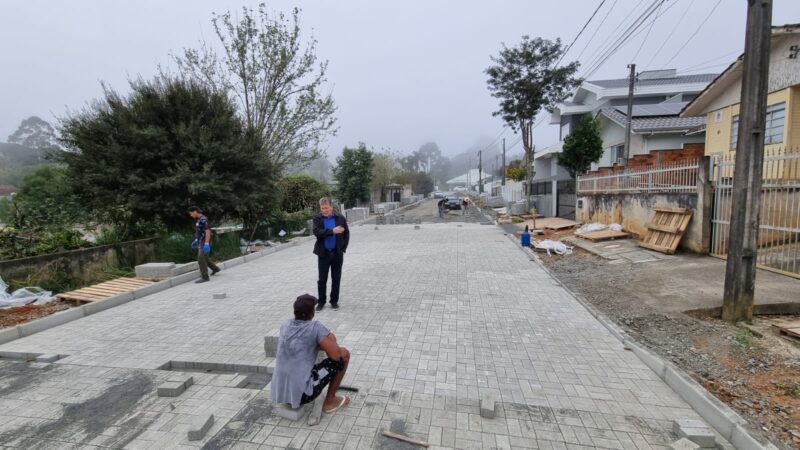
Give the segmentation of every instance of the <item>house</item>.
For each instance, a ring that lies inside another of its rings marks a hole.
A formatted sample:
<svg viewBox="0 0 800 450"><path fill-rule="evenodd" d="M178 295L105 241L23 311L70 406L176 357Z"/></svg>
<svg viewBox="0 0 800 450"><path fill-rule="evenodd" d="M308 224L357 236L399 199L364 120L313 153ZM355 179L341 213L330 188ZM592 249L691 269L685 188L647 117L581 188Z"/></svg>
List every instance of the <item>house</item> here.
<svg viewBox="0 0 800 450"><path fill-rule="evenodd" d="M17 187L15 185L7 184L0 184L0 198L10 197L11 195L17 191Z"/></svg>
<svg viewBox="0 0 800 450"><path fill-rule="evenodd" d="M687 117L679 117L679 113L687 103L693 100L715 78L717 74L678 75L675 69L640 72L636 78L633 97L632 130L629 159L642 154L637 162L653 164L663 157L659 152L682 152L687 145L691 154L698 153L698 145L704 142L702 130L697 127L704 119L691 119ZM629 84L628 78L585 81L573 92L569 99L556 107L551 116L551 123L560 125L560 142L578 125L582 114L592 114L600 118L604 150L602 158L591 169L612 168L621 156L624 148Z"/></svg>
<svg viewBox="0 0 800 450"><path fill-rule="evenodd" d="M478 191L478 184L485 183L492 178L491 174L484 171L480 171L480 175L478 169L470 169L465 173L446 181L445 183L450 190L456 187L465 187L471 190Z"/></svg>
<svg viewBox="0 0 800 450"><path fill-rule="evenodd" d="M766 118L764 130L766 152L800 147L800 23L772 27ZM742 83L743 55L718 76L692 101L686 105L680 113L682 117L702 115L706 117L705 134L705 154L725 157L735 151L738 135L739 108Z"/></svg>

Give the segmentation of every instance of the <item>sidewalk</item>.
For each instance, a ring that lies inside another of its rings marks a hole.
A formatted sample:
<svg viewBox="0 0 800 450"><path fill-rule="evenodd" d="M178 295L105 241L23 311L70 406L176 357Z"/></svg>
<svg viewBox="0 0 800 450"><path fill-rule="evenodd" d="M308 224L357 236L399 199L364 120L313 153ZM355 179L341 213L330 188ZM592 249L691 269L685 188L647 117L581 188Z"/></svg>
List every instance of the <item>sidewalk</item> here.
<svg viewBox="0 0 800 450"><path fill-rule="evenodd" d="M700 417L635 356L618 341L542 268L532 261L496 228L471 224L422 224L418 230L413 225L353 226L350 247L345 258L340 311L324 310L316 318L332 329L353 355L346 383L362 388L348 408L323 417L318 426L276 418L259 390L230 387L232 372L251 366L266 371L274 361L264 356L263 337L277 334L281 322L291 316L291 303L298 294L316 292L316 265L311 241L227 270L202 285L187 284L0 346L0 352L63 354L55 364L0 362L0 442L20 447L72 444L138 448L167 448L187 446L271 448L402 448L397 442L379 435L390 428L444 448L662 448L676 439L671 432L672 419ZM157 369L172 361L216 363L231 374L195 374L195 384L178 398L156 398L154 388L176 372ZM194 416L212 411L217 420L203 441L187 442L186 429ZM494 420L480 417L478 398L492 393L498 401ZM227 293L226 299L212 299L214 293Z"/></svg>

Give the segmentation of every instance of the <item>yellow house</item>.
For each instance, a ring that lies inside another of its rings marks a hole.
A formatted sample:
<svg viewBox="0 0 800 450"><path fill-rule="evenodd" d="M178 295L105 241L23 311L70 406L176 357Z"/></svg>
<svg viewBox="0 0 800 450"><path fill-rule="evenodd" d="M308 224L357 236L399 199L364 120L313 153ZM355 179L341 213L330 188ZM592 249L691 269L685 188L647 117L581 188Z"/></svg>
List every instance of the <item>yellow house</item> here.
<svg viewBox="0 0 800 450"><path fill-rule="evenodd" d="M764 132L765 140L765 155L773 155L800 148L800 24L772 26L772 33L769 68L769 91ZM720 155L725 159L731 158L731 152L735 152L738 135L738 119L742 81L743 58L739 57L680 112L682 117L705 115L707 119L705 129L705 155ZM780 173L790 168L794 169L792 164L785 167L781 166ZM765 178L774 178L777 174L765 174ZM776 177L782 178L790 175L785 173Z"/></svg>

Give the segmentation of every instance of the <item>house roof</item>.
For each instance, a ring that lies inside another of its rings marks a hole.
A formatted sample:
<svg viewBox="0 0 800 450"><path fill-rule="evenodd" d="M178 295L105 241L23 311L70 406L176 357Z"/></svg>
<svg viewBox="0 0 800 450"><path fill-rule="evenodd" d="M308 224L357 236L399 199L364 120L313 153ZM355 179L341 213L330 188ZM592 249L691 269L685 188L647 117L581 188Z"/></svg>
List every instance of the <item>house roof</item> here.
<svg viewBox="0 0 800 450"><path fill-rule="evenodd" d="M474 183L478 183L478 173L479 175L478 169L470 169L468 172L458 176L446 181L445 184L466 184L467 182ZM487 179L491 178L491 174L482 171L482 176L480 181L484 181Z"/></svg>
<svg viewBox="0 0 800 450"><path fill-rule="evenodd" d="M675 115L669 116L661 116L637 117L634 115L631 126L634 133L638 132L642 133L654 131L686 131L695 128L704 124L706 120L705 116L680 117ZM609 119L621 126L626 127L627 115L613 108L603 108L600 113Z"/></svg>
<svg viewBox="0 0 800 450"><path fill-rule="evenodd" d="M640 76L635 83L636 87L662 86L684 84L707 83L711 82L717 75L708 73L706 74L683 75L659 78L648 78L642 79ZM627 88L629 81L627 77L621 79L599 80L589 81L585 82L606 89Z"/></svg>
<svg viewBox="0 0 800 450"><path fill-rule="evenodd" d="M6 196L17 191L17 187L15 185L7 184L0 184L0 196Z"/></svg>
<svg viewBox="0 0 800 450"><path fill-rule="evenodd" d="M677 116L688 102L668 102L670 101L657 104L643 105L633 105L632 112L632 117L666 116ZM619 112L627 115L627 106L618 106L614 108Z"/></svg>
<svg viewBox="0 0 800 450"><path fill-rule="evenodd" d="M704 109L713 99L718 94L718 90L726 88L741 77L741 72L743 64L743 53L735 60L721 73L712 80L698 95L694 100L685 105L680 114L682 116L696 116L705 113ZM800 33L800 23L777 25L772 27L772 37Z"/></svg>
<svg viewBox="0 0 800 450"><path fill-rule="evenodd" d="M563 150L563 142L559 142L559 143L546 147L539 151L534 151L534 160L553 154L561 153Z"/></svg>

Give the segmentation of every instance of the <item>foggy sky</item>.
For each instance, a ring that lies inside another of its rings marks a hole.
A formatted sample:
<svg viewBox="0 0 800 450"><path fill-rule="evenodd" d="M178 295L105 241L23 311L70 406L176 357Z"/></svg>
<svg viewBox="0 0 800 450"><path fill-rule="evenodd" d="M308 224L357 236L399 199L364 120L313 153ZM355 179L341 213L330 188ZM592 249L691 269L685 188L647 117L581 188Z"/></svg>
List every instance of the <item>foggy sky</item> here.
<svg viewBox="0 0 800 450"><path fill-rule="evenodd" d="M493 139L502 131L502 122L491 115L498 103L486 89L485 69L504 43L515 45L523 34L551 39L559 38L569 44L601 0L515 1L400 1L350 0L282 1L267 1L269 8L287 12L299 5L304 33L318 39L317 56L329 61L329 85L338 106L338 135L327 142L328 156L332 161L346 144L352 146L362 141L377 149L388 148L406 154L428 141L436 141L445 155L461 153L480 139ZM170 52L197 46L199 39L215 39L210 21L213 12L258 5L258 1L166 0L109 1L104 0L3 0L0 4L0 141L5 141L23 119L33 114L51 122L101 95L100 80L121 92L127 92L127 80L137 76L152 77L160 65L171 65ZM629 61L637 63L639 70L663 68L716 4L714 0L669 0L648 34L646 29L604 64L591 79L625 78ZM723 0L697 35L667 67L695 73L721 72L744 47L746 0ZM645 0L608 0L565 59L571 62L589 42L580 62L587 64L610 35L619 33L619 25L632 9L644 8ZM800 23L800 1L775 0L773 24ZM546 120L534 132L535 143L540 148L558 141L558 129ZM592 41L588 41L613 2L617 4ZM510 144L518 139L510 130L505 136ZM636 61L631 60L644 41Z"/></svg>

